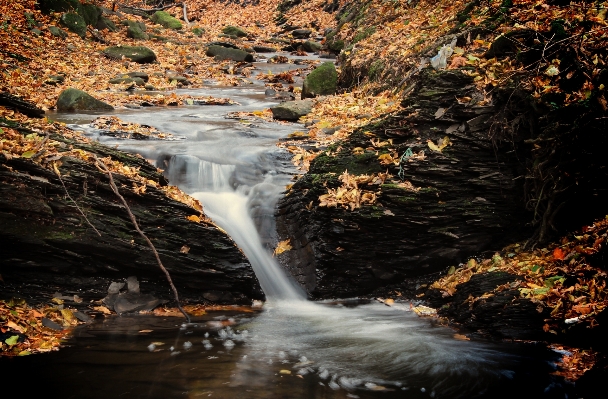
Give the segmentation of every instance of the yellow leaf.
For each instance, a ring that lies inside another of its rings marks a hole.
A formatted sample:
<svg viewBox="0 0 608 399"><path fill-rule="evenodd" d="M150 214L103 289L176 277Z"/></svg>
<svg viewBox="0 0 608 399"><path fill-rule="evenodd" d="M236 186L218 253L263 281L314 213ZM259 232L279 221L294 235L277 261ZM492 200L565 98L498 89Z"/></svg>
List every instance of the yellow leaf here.
<svg viewBox="0 0 608 399"><path fill-rule="evenodd" d="M290 239L286 239L288 240L280 241L278 244L274 252L274 255L278 255L284 252L288 251L292 249L292 247L290 243Z"/></svg>
<svg viewBox="0 0 608 399"><path fill-rule="evenodd" d="M104 306L96 306L98 307L93 307L93 309L104 314L110 314L112 313L109 309Z"/></svg>
<svg viewBox="0 0 608 399"><path fill-rule="evenodd" d="M431 150L437 152L442 152L443 149L449 145L453 145L452 144L448 136L446 136L436 144L433 141L429 140L427 142L428 145Z"/></svg>
<svg viewBox="0 0 608 399"><path fill-rule="evenodd" d="M200 223L201 221L200 217L199 217L196 215L192 215L187 217L188 220L193 222Z"/></svg>
<svg viewBox="0 0 608 399"><path fill-rule="evenodd" d="M21 333L24 333L25 331L22 327L11 321L8 321L6 326L12 329Z"/></svg>
<svg viewBox="0 0 608 399"><path fill-rule="evenodd" d="M71 310L69 309L62 309L61 312L62 315L65 320L66 321L70 323L75 320L75 318Z"/></svg>

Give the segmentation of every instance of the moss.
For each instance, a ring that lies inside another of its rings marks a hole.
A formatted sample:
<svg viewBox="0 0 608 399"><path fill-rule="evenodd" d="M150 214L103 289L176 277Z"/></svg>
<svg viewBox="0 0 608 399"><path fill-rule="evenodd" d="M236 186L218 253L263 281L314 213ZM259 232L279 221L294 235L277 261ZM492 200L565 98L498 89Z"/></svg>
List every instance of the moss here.
<svg viewBox="0 0 608 399"><path fill-rule="evenodd" d="M163 26L164 27L170 29L178 30L182 29L182 25L180 21L172 16L168 13L163 11L156 11L151 18L152 21Z"/></svg>
<svg viewBox="0 0 608 399"><path fill-rule="evenodd" d="M380 77L380 75L384 69L385 66L383 61L379 59L378 59L371 64L368 71L368 76L370 80L375 80Z"/></svg>
<svg viewBox="0 0 608 399"><path fill-rule="evenodd" d="M362 40L363 40L372 35L376 32L376 28L377 27L373 26L366 29L359 31L353 38L351 43L354 44Z"/></svg>
<svg viewBox="0 0 608 399"><path fill-rule="evenodd" d="M365 153L360 155L338 156L328 156L324 154L316 157L313 162L310 169L313 173L327 173L332 172L338 174L348 171L351 174L357 175L377 173L382 171L382 167L377 161L376 153Z"/></svg>
<svg viewBox="0 0 608 399"><path fill-rule="evenodd" d="M342 51L342 49L344 49L345 44L343 40L339 39L335 39L333 40L328 42L328 49L336 53Z"/></svg>

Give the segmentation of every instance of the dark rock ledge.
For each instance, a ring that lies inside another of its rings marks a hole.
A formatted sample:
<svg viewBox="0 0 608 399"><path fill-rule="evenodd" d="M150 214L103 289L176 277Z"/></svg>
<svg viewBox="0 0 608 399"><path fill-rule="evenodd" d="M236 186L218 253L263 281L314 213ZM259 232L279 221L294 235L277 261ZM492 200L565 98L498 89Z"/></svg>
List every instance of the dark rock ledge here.
<svg viewBox="0 0 608 399"><path fill-rule="evenodd" d="M173 299L169 287L150 250L134 229L125 210L109 186L108 177L92 164L75 158L63 157L60 172L70 194L100 233L101 237L89 226L66 195L60 181L54 173L24 158L8 159L0 153L0 240L1 244L0 273L5 283L0 282L2 297L19 296L33 302L51 298L54 292L75 293L86 299L102 299L111 281L122 281L131 275L140 278L142 291L163 299ZM165 266L169 270L183 300L200 302L247 303L264 297L250 264L229 237L211 224L189 222L186 217L197 213L194 209L167 197L161 190L149 185L145 193L139 196L132 191L133 183L126 176L114 174L115 181L143 230L155 245ZM95 143L84 144L58 135L50 135L65 149L71 146L89 151L101 157L109 156L129 166L140 168L140 174L162 185L168 184L158 170L141 158Z"/></svg>

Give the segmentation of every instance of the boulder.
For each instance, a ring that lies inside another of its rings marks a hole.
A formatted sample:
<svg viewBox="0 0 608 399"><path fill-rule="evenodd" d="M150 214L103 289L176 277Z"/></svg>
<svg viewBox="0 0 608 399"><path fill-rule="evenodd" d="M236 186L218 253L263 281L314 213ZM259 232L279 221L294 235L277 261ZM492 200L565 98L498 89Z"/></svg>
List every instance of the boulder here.
<svg viewBox="0 0 608 399"><path fill-rule="evenodd" d="M254 51L258 53L267 53L276 52L277 50L277 49L273 47L269 47L265 46L254 45L253 48Z"/></svg>
<svg viewBox="0 0 608 399"><path fill-rule="evenodd" d="M134 27L144 32L148 31L147 30L145 23L137 21L127 20L124 20L120 21L120 23L121 25L129 27Z"/></svg>
<svg viewBox="0 0 608 399"><path fill-rule="evenodd" d="M74 88L69 88L63 91L62 91L57 100L56 108L60 111L94 110L110 111L114 109L111 105L96 99L85 92Z"/></svg>
<svg viewBox="0 0 608 399"><path fill-rule="evenodd" d="M320 95L330 95L336 93L337 83L337 73L333 62L325 62L312 71L306 78L303 85L302 94L302 98L311 98Z"/></svg>
<svg viewBox="0 0 608 399"><path fill-rule="evenodd" d="M102 10L97 6L93 4L89 3L79 3L76 9L78 14L83 18L86 24L92 26L96 26L97 23L102 14Z"/></svg>
<svg viewBox="0 0 608 399"><path fill-rule="evenodd" d="M302 47L305 51L310 52L316 52L320 51L322 46L320 43L313 41L305 41L302 45Z"/></svg>
<svg viewBox="0 0 608 399"><path fill-rule="evenodd" d="M86 37L87 28L85 20L79 15L74 13L64 13L61 17L61 23L69 30L77 34L82 38Z"/></svg>
<svg viewBox="0 0 608 399"><path fill-rule="evenodd" d="M149 39L149 35L143 30L142 30L140 26L134 24L132 25L127 27L127 37L138 40L147 40Z"/></svg>
<svg viewBox="0 0 608 399"><path fill-rule="evenodd" d="M167 77L168 81L170 82L174 81L180 84L185 86L187 85L191 85L191 83L188 79L187 77L180 75L170 75L168 76Z"/></svg>
<svg viewBox="0 0 608 399"><path fill-rule="evenodd" d="M67 33L61 29L55 26L49 26L48 29L52 36L61 38L65 38L67 37Z"/></svg>
<svg viewBox="0 0 608 399"><path fill-rule="evenodd" d="M138 86L144 86L145 84L144 80L138 77L115 77L117 78L110 79L109 82L111 84L126 84L130 83L134 84Z"/></svg>
<svg viewBox="0 0 608 399"><path fill-rule="evenodd" d="M271 108L272 113L274 119L280 120L293 121L297 121L301 117L306 115L311 112L313 103L313 101L309 99L305 100L288 101Z"/></svg>
<svg viewBox="0 0 608 399"><path fill-rule="evenodd" d="M130 72L125 75L132 78L139 78L143 80L144 82L148 82L149 80L149 76L147 73L143 72Z"/></svg>
<svg viewBox="0 0 608 399"><path fill-rule="evenodd" d="M166 28L171 29L177 30L182 29L182 23L177 19L172 16L168 13L163 11L157 11L152 15L151 20L156 23L161 25Z"/></svg>
<svg viewBox="0 0 608 399"><path fill-rule="evenodd" d="M102 51L106 57L117 60L122 60L123 57L129 59L134 62L141 63L150 63L156 61L156 54L150 49L144 46L112 46L114 47L109 47Z"/></svg>
<svg viewBox="0 0 608 399"><path fill-rule="evenodd" d="M226 35L240 37L246 37L249 35L246 31L239 27L228 25L222 29L222 33Z"/></svg>
<svg viewBox="0 0 608 399"><path fill-rule="evenodd" d="M212 57L214 57L219 60L231 60L239 62L245 61L248 62L253 62L254 60L253 55L242 50L230 48L225 47L216 45L212 45L207 48L206 55Z"/></svg>
<svg viewBox="0 0 608 399"><path fill-rule="evenodd" d="M103 16L101 16L98 20L96 26L95 24L95 29L102 30L106 29L115 33L118 29L112 20L109 19Z"/></svg>
<svg viewBox="0 0 608 399"><path fill-rule="evenodd" d="M311 35L312 31L309 29L294 29L291 34L295 38L297 38L302 39L307 38Z"/></svg>

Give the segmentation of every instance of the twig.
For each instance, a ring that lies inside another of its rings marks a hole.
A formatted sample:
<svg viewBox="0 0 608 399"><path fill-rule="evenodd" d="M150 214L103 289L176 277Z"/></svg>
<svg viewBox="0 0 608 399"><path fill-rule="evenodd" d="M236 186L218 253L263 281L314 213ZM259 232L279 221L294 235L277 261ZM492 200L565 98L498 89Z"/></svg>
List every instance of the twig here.
<svg viewBox="0 0 608 399"><path fill-rule="evenodd" d="M56 170L56 175L57 173L58 178L62 185L68 198L72 201L80 213L92 229L101 237L101 233L96 229L88 219L82 210L78 205L75 200L71 197L68 191L66 186L63 181L60 174L59 175L58 170Z"/></svg>
<svg viewBox="0 0 608 399"><path fill-rule="evenodd" d="M144 233L140 228L131 210L123 196L120 193L115 183L111 172L103 161L96 157L95 159L99 169L108 174L111 187L113 191L119 198L123 204L136 230L147 243L154 255L159 266L164 273L173 292L179 310L185 317L189 324L191 321L190 316L185 312L180 303L178 292L167 269L165 268L155 247L148 237Z"/></svg>

